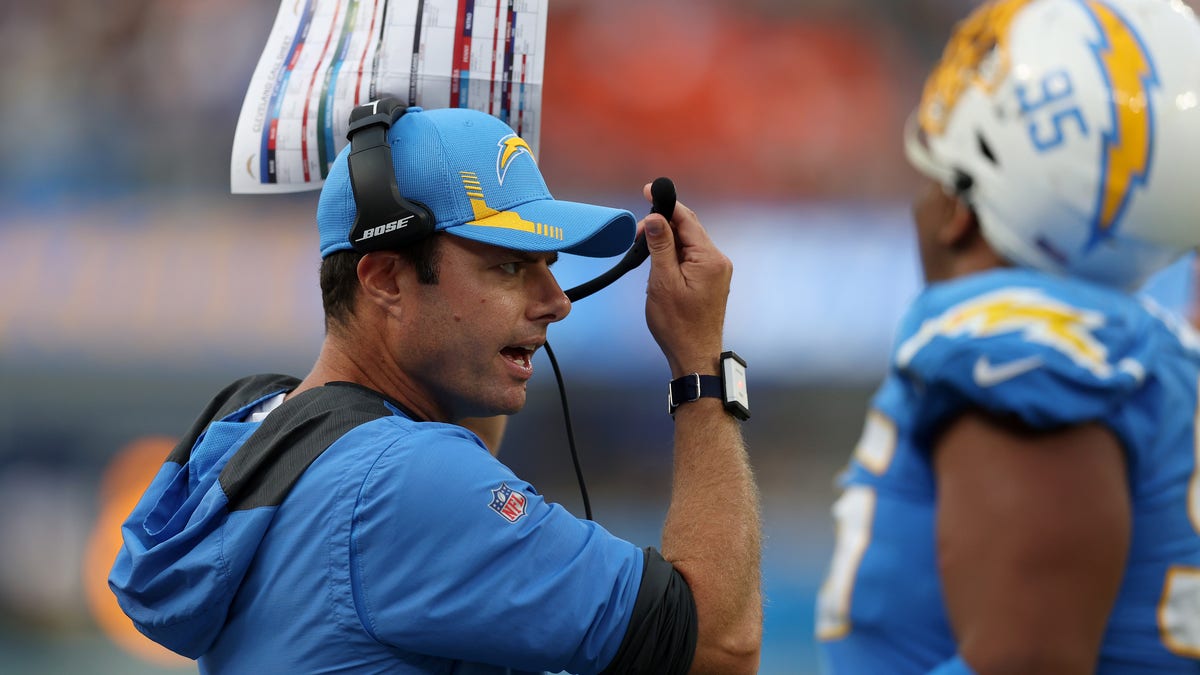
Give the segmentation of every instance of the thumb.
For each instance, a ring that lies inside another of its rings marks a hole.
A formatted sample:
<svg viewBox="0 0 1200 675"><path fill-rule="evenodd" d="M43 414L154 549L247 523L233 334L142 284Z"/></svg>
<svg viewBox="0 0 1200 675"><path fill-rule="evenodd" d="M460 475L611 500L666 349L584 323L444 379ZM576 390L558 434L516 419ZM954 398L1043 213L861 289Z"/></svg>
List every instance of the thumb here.
<svg viewBox="0 0 1200 675"><path fill-rule="evenodd" d="M664 218L657 214L651 214L644 219L644 230L647 245L652 261L652 267L676 261L675 244L674 234Z"/></svg>
<svg viewBox="0 0 1200 675"><path fill-rule="evenodd" d="M644 229L648 251L651 259L650 272L652 278L659 278L659 284L679 274L679 266L678 255L676 251L674 232L663 217L657 214L651 214L644 219Z"/></svg>

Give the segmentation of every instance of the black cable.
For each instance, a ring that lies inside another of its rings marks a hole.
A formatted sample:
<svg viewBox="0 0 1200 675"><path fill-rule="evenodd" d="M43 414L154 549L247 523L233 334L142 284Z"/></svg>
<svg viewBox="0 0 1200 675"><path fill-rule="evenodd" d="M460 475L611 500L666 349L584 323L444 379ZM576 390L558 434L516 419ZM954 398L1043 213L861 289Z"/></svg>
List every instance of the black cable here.
<svg viewBox="0 0 1200 675"><path fill-rule="evenodd" d="M543 345L552 367L558 387L563 410L566 430L570 451L581 493L586 519L592 520L592 514L589 497L581 468L575 443L567 398L563 379L556 358L548 342Z"/></svg>

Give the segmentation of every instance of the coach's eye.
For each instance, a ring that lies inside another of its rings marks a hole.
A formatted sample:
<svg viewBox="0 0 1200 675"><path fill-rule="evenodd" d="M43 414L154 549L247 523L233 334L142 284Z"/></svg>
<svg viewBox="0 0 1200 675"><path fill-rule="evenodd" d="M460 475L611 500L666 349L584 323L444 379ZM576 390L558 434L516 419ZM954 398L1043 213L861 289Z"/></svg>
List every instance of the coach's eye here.
<svg viewBox="0 0 1200 675"><path fill-rule="evenodd" d="M518 262L507 262L499 265L499 268L506 273L509 274L515 275L518 271L520 263Z"/></svg>

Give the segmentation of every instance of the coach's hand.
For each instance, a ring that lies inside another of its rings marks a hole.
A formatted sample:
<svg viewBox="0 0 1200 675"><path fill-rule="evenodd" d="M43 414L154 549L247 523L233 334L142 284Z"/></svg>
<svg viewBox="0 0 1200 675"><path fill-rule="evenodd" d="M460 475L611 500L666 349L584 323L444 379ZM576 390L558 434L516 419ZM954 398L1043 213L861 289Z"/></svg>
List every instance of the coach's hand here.
<svg viewBox="0 0 1200 675"><path fill-rule="evenodd" d="M731 262L714 244L692 210L677 202L670 224L658 214L650 214L642 220L651 260L647 291L646 314L648 328L668 360L673 378L691 373L716 374L722 345L722 332L733 267ZM650 200L650 183L643 188L644 196Z"/></svg>

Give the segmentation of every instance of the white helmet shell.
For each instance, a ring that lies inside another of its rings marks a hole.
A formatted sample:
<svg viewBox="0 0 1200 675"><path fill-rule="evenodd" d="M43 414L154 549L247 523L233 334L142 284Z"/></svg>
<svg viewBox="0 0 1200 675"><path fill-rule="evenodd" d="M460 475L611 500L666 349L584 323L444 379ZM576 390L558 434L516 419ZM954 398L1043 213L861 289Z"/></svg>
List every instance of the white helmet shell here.
<svg viewBox="0 0 1200 675"><path fill-rule="evenodd" d="M1180 0L994 0L982 6L957 27L927 83L919 109L906 130L906 149L915 167L961 193L977 213L985 237L998 252L1016 264L1085 278L1120 288L1133 288L1200 242L1200 22Z"/></svg>

